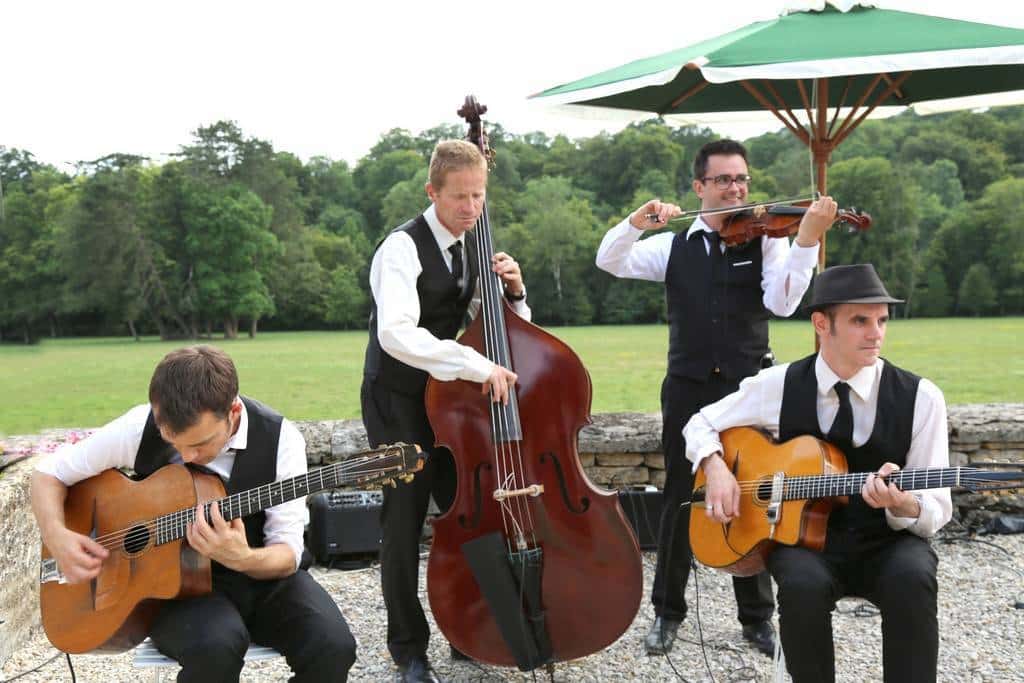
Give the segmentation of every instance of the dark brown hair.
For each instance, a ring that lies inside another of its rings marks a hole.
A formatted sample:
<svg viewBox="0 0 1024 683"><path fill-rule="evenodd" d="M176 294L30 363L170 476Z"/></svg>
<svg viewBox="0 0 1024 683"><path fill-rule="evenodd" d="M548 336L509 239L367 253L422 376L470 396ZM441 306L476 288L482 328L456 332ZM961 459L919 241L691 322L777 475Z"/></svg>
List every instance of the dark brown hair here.
<svg viewBox="0 0 1024 683"><path fill-rule="evenodd" d="M713 155L722 155L726 156L737 155L741 156L747 162L747 152L744 146L740 143L734 140L728 139L722 139L707 143L701 147L695 158L693 166L694 179L700 181L704 177L707 170L707 166L708 158Z"/></svg>
<svg viewBox="0 0 1024 683"><path fill-rule="evenodd" d="M153 408L158 424L175 434L181 433L196 424L203 412L213 412L219 419L226 418L238 393L238 377L234 362L223 351L207 345L198 345L180 349L167 354L155 369L149 387L149 400Z"/></svg>

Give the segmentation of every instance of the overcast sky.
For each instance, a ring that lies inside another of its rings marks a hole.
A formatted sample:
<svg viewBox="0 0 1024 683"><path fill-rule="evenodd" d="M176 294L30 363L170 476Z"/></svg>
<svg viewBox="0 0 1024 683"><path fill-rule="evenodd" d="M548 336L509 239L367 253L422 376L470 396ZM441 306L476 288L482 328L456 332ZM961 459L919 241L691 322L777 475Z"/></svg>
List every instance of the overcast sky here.
<svg viewBox="0 0 1024 683"><path fill-rule="evenodd" d="M578 137L621 127L622 121L593 121L551 114L526 98L532 93L643 57L673 49L777 15L780 9L801 0L653 1L499 0L420 2L388 0L229 2L214 0L53 1L33 0L0 4L0 43L5 64L0 101L0 145L29 150L41 161L57 164L92 159L117 151L159 157L190 141L192 130L223 118L237 121L247 135L256 136L305 159L317 154L357 162L384 132L397 126L415 133L442 123L461 123L454 111L471 92L489 107L487 118L518 134L538 130ZM951 0L877 0L878 6L1024 28L1024 3ZM742 137L777 128L767 114L763 124L711 126L722 133Z"/></svg>

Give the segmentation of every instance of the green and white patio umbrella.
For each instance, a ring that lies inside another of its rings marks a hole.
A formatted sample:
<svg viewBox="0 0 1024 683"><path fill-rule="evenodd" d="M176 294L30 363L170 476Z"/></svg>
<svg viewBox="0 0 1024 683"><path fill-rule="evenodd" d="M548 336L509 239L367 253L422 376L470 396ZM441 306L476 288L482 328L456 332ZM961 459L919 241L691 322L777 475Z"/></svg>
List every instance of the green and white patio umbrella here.
<svg viewBox="0 0 1024 683"><path fill-rule="evenodd" d="M656 113L663 116L769 111L810 148L815 164L817 189L826 189L826 165L831 152L867 117L889 108L928 103L941 104L943 109L979 107L976 97L1009 94L1003 103L1024 102L1024 30L837 2L846 12L828 5L819 11L802 11L759 22L709 40L629 63L531 96L552 104Z"/></svg>

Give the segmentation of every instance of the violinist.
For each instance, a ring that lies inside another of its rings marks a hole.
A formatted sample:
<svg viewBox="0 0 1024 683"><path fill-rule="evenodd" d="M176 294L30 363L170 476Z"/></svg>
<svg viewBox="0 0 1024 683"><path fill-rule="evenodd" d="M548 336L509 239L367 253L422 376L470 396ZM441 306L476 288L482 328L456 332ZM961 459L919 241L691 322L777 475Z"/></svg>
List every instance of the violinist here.
<svg viewBox="0 0 1024 683"><path fill-rule="evenodd" d="M424 470L408 485L385 489L381 518L383 534L381 553L382 591L388 615L388 647L404 681L440 681L427 658L429 627L419 599L419 541L431 494L442 511L454 500L456 481L451 453L432 450L435 438L425 412L424 395L428 375L442 381L461 379L479 383L497 401L506 402L517 375L454 340L464 320L477 314L480 306L476 245L466 234L475 226L483 210L488 174L486 159L477 147L467 141L453 140L438 142L431 157L426 192L432 203L422 214L393 230L377 247L370 269L372 305L361 395L362 417L369 441L373 446L400 441L419 444L429 453ZM519 266L507 253L494 254L490 266L504 283L504 295L519 315L529 320L530 314ZM463 657L453 647L452 658Z"/></svg>
<svg viewBox="0 0 1024 683"><path fill-rule="evenodd" d="M648 654L667 654L688 611L684 596L692 556L688 537L689 507L680 507L690 496L694 481L686 460L682 429L694 412L736 390L741 380L756 373L771 356L768 343L769 315L791 316L807 289L817 258L820 238L836 218L837 205L830 197L819 197L805 212L792 248L787 238L760 237L727 250L718 238L726 215L700 215L686 232L667 232L641 240L645 231L662 229L668 220L681 213L680 207L653 198L605 234L597 254L597 266L618 277L665 282L669 333L668 371L661 387L662 439L666 476L655 578L651 598L656 616L644 642ZM744 147L736 141L724 139L703 145L694 159L692 187L705 211L745 205L751 181ZM733 580L743 638L770 657L774 650L774 634L770 622L774 607L769 576L765 574Z"/></svg>

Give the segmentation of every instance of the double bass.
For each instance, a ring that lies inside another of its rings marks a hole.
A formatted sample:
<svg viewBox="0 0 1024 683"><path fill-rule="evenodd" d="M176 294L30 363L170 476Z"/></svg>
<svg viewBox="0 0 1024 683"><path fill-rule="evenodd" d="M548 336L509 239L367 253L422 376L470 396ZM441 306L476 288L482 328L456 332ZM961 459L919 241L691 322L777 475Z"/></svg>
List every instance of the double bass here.
<svg viewBox="0 0 1024 683"><path fill-rule="evenodd" d="M614 492L598 488L585 476L577 451L578 432L590 421L591 383L587 371L574 351L547 331L519 317L505 301L500 278L489 268L494 245L486 205L471 235L476 239L482 310L458 340L519 375L507 404L492 402L474 382L428 380L425 396L426 410L438 444L453 453L458 482L453 505L434 522L434 535L428 561L427 592L435 622L454 648L482 662L527 670L592 654L615 642L632 622L638 610L642 591L642 563L638 543ZM470 124L469 138L489 157L480 117L486 110L470 95L459 112Z"/></svg>

